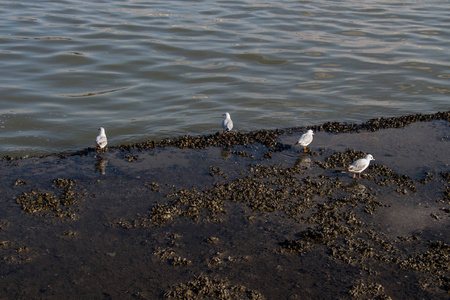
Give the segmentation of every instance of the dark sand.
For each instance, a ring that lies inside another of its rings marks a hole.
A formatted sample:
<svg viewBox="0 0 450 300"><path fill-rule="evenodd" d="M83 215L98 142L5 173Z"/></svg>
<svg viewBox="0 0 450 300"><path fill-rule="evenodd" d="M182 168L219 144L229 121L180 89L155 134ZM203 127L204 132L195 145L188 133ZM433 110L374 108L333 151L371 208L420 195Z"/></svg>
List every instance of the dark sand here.
<svg viewBox="0 0 450 300"><path fill-rule="evenodd" d="M304 128L231 135L227 136L191 137L110 148L106 154L97 154L92 148L75 154L63 154L23 159L4 158L0 163L0 299L189 299L448 299L450 288L450 165L450 112L435 115L385 119L387 125L379 126L377 119L361 125L329 124L314 127L316 135L307 152L293 145ZM376 159L359 180L339 171L367 153Z"/></svg>

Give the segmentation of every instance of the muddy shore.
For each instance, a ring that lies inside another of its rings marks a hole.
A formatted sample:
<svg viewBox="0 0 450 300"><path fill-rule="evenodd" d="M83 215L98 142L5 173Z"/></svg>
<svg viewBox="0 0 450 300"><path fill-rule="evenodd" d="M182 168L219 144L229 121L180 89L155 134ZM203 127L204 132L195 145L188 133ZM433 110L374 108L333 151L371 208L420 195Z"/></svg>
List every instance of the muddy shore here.
<svg viewBox="0 0 450 300"><path fill-rule="evenodd" d="M99 154L93 149L23 159L4 156L0 163L0 299L319 299L449 299L450 292L450 111L433 114L374 119L362 124L328 123L309 127L317 133L307 151L293 145L306 127L232 134L224 137L219 133L203 136L191 136L110 147L105 154ZM341 171L353 161L369 153L376 159L358 180Z"/></svg>

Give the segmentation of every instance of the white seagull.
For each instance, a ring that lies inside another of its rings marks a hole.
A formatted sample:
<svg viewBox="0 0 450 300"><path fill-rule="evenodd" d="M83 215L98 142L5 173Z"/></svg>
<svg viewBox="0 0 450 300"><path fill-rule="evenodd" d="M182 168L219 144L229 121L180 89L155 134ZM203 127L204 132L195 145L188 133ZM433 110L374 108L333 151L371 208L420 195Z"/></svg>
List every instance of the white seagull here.
<svg viewBox="0 0 450 300"><path fill-rule="evenodd" d="M357 172L359 174L359 178L361 178L360 176L361 172L362 172L369 166L370 162L370 161L375 160L371 154L369 154L364 157L365 158L359 159L354 162L348 167L347 171L350 172L354 173L353 176L354 179L356 175Z"/></svg>
<svg viewBox="0 0 450 300"><path fill-rule="evenodd" d="M295 144L296 145L300 145L304 147L304 152L306 152L306 146L308 146L313 140L313 135L315 135L311 129L309 130L303 134Z"/></svg>
<svg viewBox="0 0 450 300"><path fill-rule="evenodd" d="M97 151L98 153L101 148L104 154L105 151L107 149L105 148L107 144L107 138L105 133L105 129L102 127L100 127L99 130L100 131L98 136L96 137L96 141L95 141L98 148Z"/></svg>
<svg viewBox="0 0 450 300"><path fill-rule="evenodd" d="M222 115L225 117L222 123L223 133L223 137L225 134L225 132L229 132L228 133L232 130L233 126L233 121L232 121L229 113L227 112Z"/></svg>

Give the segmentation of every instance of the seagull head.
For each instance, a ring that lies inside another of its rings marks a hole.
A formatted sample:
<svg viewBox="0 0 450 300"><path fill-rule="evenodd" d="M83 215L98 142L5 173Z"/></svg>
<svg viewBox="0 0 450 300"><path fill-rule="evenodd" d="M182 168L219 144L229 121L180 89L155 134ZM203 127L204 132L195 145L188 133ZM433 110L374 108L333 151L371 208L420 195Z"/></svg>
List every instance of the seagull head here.
<svg viewBox="0 0 450 300"><path fill-rule="evenodd" d="M368 160L373 161L375 160L371 154L368 154L365 158Z"/></svg>

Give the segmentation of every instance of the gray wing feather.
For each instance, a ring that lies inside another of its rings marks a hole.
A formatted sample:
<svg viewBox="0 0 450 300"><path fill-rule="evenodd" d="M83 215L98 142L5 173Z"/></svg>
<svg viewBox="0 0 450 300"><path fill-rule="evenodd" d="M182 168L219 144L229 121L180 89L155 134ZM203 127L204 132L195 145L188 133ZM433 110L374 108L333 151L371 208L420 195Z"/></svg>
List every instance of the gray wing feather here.
<svg viewBox="0 0 450 300"><path fill-rule="evenodd" d="M231 119L224 119L222 123L223 130L227 130L230 131L233 127L233 123Z"/></svg>
<svg viewBox="0 0 450 300"><path fill-rule="evenodd" d="M301 146L306 146L310 144L312 142L313 138L312 134L308 134L306 133L302 135L297 143L298 144L303 145Z"/></svg>
<svg viewBox="0 0 450 300"><path fill-rule="evenodd" d="M358 159L358 160L352 163L348 169L350 171L357 172L361 172L367 168L369 164L367 160L365 159Z"/></svg>
<svg viewBox="0 0 450 300"><path fill-rule="evenodd" d="M97 136L96 140L96 144L100 147L102 148L106 146L107 144L107 140L106 136L102 136L100 135L98 136Z"/></svg>
<svg viewBox="0 0 450 300"><path fill-rule="evenodd" d="M307 145L311 143L313 139L313 136L310 134L305 134L303 135L302 135L300 144L301 143L305 144Z"/></svg>

